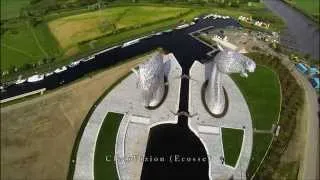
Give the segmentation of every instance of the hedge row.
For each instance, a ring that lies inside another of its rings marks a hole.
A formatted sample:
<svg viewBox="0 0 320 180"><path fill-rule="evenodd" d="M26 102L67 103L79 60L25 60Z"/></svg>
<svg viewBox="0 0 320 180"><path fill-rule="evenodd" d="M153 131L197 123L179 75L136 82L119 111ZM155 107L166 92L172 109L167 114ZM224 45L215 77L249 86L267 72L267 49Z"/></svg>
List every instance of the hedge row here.
<svg viewBox="0 0 320 180"><path fill-rule="evenodd" d="M88 43L95 40L101 39L101 38L110 36L118 34L123 32L126 31L138 28L142 28L148 26L161 23L167 21L180 18L187 15L188 14L192 12L192 10L189 10L183 13L178 14L178 15L167 18L152 22L142 24L133 26L126 27L124 28L120 28L112 32L105 34L101 36L79 42L78 44L81 45Z"/></svg>

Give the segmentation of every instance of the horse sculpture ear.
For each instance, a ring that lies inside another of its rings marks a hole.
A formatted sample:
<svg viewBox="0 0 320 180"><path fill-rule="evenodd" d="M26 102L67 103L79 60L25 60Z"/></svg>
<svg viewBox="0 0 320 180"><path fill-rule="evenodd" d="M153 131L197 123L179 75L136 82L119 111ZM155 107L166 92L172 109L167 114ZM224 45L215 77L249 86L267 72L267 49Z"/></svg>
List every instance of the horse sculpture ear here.
<svg viewBox="0 0 320 180"><path fill-rule="evenodd" d="M132 68L131 70L134 74L135 72L135 74L138 78L139 74L138 71L136 69Z"/></svg>
<svg viewBox="0 0 320 180"><path fill-rule="evenodd" d="M135 74L137 79L136 84L136 88L138 88L140 83L139 77L140 79L139 74L139 72L134 68L132 68L131 71Z"/></svg>
<svg viewBox="0 0 320 180"><path fill-rule="evenodd" d="M217 46L220 51L224 51L224 50L220 44L218 42Z"/></svg>

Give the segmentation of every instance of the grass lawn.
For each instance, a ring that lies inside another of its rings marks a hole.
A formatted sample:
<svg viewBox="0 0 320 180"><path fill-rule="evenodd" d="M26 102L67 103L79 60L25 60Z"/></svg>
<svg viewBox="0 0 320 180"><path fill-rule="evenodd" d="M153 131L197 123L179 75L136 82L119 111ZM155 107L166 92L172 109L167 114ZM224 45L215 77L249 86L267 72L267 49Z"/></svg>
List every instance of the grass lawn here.
<svg viewBox="0 0 320 180"><path fill-rule="evenodd" d="M50 33L47 28L47 24L40 24L34 28L26 22L21 22L17 24L16 23L14 28L4 33L1 37L1 70L8 70L11 66L20 67L28 63L30 64L39 62L44 58L52 57L58 55L60 52L59 48L54 38Z"/></svg>
<svg viewBox="0 0 320 180"><path fill-rule="evenodd" d="M115 151L115 145L118 128L123 117L123 116L124 115L115 113L109 112L108 113L105 119L99 132L98 138L96 144L95 154L94 161L94 174L95 180L117 179L117 172L115 163L113 160L114 155ZM107 155L110 160L110 162L106 161L106 157Z"/></svg>
<svg viewBox="0 0 320 180"><path fill-rule="evenodd" d="M253 128L264 130L271 130L272 124L277 122L278 117L280 109L280 96L281 94L279 81L276 73L275 73L270 69L266 67L258 65L254 73L250 74L248 78L242 78L237 75L231 75L232 78L236 83L240 89L246 100L250 110L253 122ZM248 177L251 177L256 170L263 158L266 152L268 147L271 142L272 136L271 134L265 134L253 133L253 148L249 166L247 173Z"/></svg>
<svg viewBox="0 0 320 180"><path fill-rule="evenodd" d="M141 26L141 25L154 22L171 17L174 17L189 10L188 8L164 7L140 6L128 6L126 7L121 7L107 8L100 11L89 12L76 15L69 16L57 19L49 22L49 27L52 32L58 41L62 48L68 48L71 46L77 45L77 43L95 38L110 33L119 29Z"/></svg>
<svg viewBox="0 0 320 180"><path fill-rule="evenodd" d="M248 78L243 78L235 74L231 75L232 79L233 79L240 89L245 98L250 110L253 123L253 128L261 130L269 130L272 128L272 124L277 122L278 117L280 109L280 86L279 81L277 75L271 69L258 65L254 73L250 74Z"/></svg>
<svg viewBox="0 0 320 180"><path fill-rule="evenodd" d="M27 6L28 5L30 0L1 0L1 20L5 20L6 19L18 17L20 13L20 9Z"/></svg>
<svg viewBox="0 0 320 180"><path fill-rule="evenodd" d="M25 21L10 22L2 24L9 27L9 31L1 35L1 71L8 70L13 66L20 67L27 63L32 64L40 62L46 57L55 58L55 62L27 70L20 69L17 73L11 73L3 77L3 81L14 80L19 75L29 76L35 72L49 71L78 58L89 54L100 49L109 47L113 45L151 33L155 31L159 31L173 27L182 20L191 20L196 16L206 13L217 13L231 16L236 18L240 15L248 16L264 12L264 7L262 3L253 3L252 7L243 5L239 8L219 8L215 6L197 6L189 5L163 4L137 3L133 5L129 3L117 5L116 3L107 8L97 11L90 11L86 9L67 10L52 12L45 16L42 23L33 28L25 25ZM116 28L119 32L112 34ZM143 26L146 22L148 25ZM183 15L176 17L182 13ZM93 41L89 40L96 39Z"/></svg>
<svg viewBox="0 0 320 180"><path fill-rule="evenodd" d="M291 4L297 8L303 11L303 12L317 20L318 24L319 22L320 14L320 10L319 5L320 7L320 1L318 0L284 0L287 2Z"/></svg>
<svg viewBox="0 0 320 180"><path fill-rule="evenodd" d="M254 133L253 136L253 147L250 162L247 172L248 177L251 177L261 162L266 152L268 147L271 142L272 136L271 134L264 134Z"/></svg>
<svg viewBox="0 0 320 180"><path fill-rule="evenodd" d="M113 45L118 44L125 41L140 37L146 34L149 34L155 31L161 31L169 28L173 28L173 25L178 23L179 21L184 20L189 20L198 15L199 15L199 11L193 11L188 14L187 15L180 18L172 19L168 20L148 26L146 26L142 28L134 29L127 31L122 32L117 34L118 35L113 35L100 38L95 41L94 46L96 48L100 48ZM84 43L86 44L79 45L79 47L82 53L92 51L91 46L90 48L89 43Z"/></svg>
<svg viewBox="0 0 320 180"><path fill-rule="evenodd" d="M243 130L239 129L222 128L222 137L224 153L225 162L226 164L234 167L236 164L238 160L238 156L239 157L242 145L243 137Z"/></svg>

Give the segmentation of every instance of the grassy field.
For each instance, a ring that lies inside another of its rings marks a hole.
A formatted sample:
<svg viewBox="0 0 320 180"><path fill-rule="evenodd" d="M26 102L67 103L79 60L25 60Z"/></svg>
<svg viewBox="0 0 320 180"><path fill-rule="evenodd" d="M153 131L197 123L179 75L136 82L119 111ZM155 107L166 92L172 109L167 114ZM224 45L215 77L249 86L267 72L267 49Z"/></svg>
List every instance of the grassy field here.
<svg viewBox="0 0 320 180"><path fill-rule="evenodd" d="M270 69L263 66L258 65L254 73L249 75L249 77L245 79L240 77L237 75L232 75L232 78L236 83L240 89L246 100L250 110L253 122L253 128L261 130L271 130L272 124L277 122L279 114L280 108L280 96L281 98L280 84L277 75ZM272 138L272 134L262 133L264 134L254 133L253 136L253 147L252 154L249 166L247 173L251 177L259 165L265 154L270 143Z"/></svg>
<svg viewBox="0 0 320 180"><path fill-rule="evenodd" d="M128 4L114 4L107 8L98 11L90 10L83 8L72 10L64 10L51 12L42 18L43 22L34 27L28 26L26 20L20 21L7 22L1 25L9 27L5 33L1 35L1 71L12 70L13 66L19 67L18 72L11 72L2 78L3 81L14 80L19 75L28 76L36 72L40 72L49 71L78 58L89 54L99 49L104 48L157 31L172 28L178 23L184 20L192 20L193 17L206 13L217 13L232 16L236 18L240 15L248 16L252 15L256 15L262 12L272 16L270 12L265 12L263 4L259 3L255 3L250 7L243 5L239 8L219 8L215 6L200 6L168 4L152 4L148 3ZM55 58L54 62L49 63L27 69L25 64L35 64L42 63L43 59L48 57L50 59ZM177 16L182 13L183 15Z"/></svg>
<svg viewBox="0 0 320 180"><path fill-rule="evenodd" d="M117 179L117 172L115 162L113 161L115 149L115 145L118 128L122 119L123 115L121 114L114 113L110 112L109 111L105 119L99 132L98 138L96 144L94 162L94 176L96 180L115 179ZM106 156L108 156L108 161L106 160Z"/></svg>
<svg viewBox="0 0 320 180"><path fill-rule="evenodd" d="M28 22L21 22L17 23L13 29L6 32L1 36L1 70L7 70L11 67L15 66L20 67L28 63L42 63L42 59L52 57L59 55L61 51L56 41L49 31L46 24L41 24L33 28Z"/></svg>
<svg viewBox="0 0 320 180"><path fill-rule="evenodd" d="M20 13L20 9L27 6L29 4L30 0L1 0L1 20L12 18L18 17Z"/></svg>
<svg viewBox="0 0 320 180"><path fill-rule="evenodd" d="M310 16L311 17L319 23L320 14L320 10L319 5L320 7L320 1L318 0L284 0L288 3L299 9L303 12Z"/></svg>
<svg viewBox="0 0 320 180"><path fill-rule="evenodd" d="M239 129L222 128L222 137L224 153L225 162L226 164L234 167L236 164L238 160L240 153L242 145L243 137L243 130Z"/></svg>
<svg viewBox="0 0 320 180"><path fill-rule="evenodd" d="M1 71L12 69L14 67L22 68L26 64L42 64L44 58L50 58L54 57L59 60L66 59L79 53L79 49L84 50L83 54L92 50L92 47L77 46L79 42L100 36L113 31L116 29L129 28L123 33L115 34L101 41L104 47L109 44L116 43L129 38L135 35L143 33L151 29L153 30L167 23L156 23L156 26L152 25L144 27L132 29L132 27L140 26L146 23L151 23L171 17L190 10L186 8L142 6L133 6L131 7L119 7L109 8L99 11L83 13L85 11L76 10L76 12L82 12L81 14L58 18L47 23L42 23L34 27L30 26L27 22L20 22L6 25L10 28L1 37ZM66 14L71 14L71 11ZM158 14L155 17L154 13ZM88 42L86 45L89 46Z"/></svg>
<svg viewBox="0 0 320 180"><path fill-rule="evenodd" d="M251 177L261 162L265 154L267 149L271 142L272 136L271 134L264 134L254 133L253 136L253 147L250 162L247 172L248 176Z"/></svg>
<svg viewBox="0 0 320 180"><path fill-rule="evenodd" d="M232 78L236 83L239 87L246 100L250 110L253 122L253 128L261 130L269 130L272 128L272 124L277 122L280 109L280 86L278 78L276 74L268 68L261 66L257 66L256 71L252 74L250 74L248 78L243 78L237 75L232 75Z"/></svg>
<svg viewBox="0 0 320 180"><path fill-rule="evenodd" d="M131 7L121 7L107 8L99 11L91 12L60 18L52 21L48 23L51 31L54 35L63 49L67 48L77 45L77 43L99 37L105 34L111 33L124 28L137 27L141 26L145 24L154 22L171 17L173 17L186 12L190 9L185 8L163 7L141 6L133 6Z"/></svg>

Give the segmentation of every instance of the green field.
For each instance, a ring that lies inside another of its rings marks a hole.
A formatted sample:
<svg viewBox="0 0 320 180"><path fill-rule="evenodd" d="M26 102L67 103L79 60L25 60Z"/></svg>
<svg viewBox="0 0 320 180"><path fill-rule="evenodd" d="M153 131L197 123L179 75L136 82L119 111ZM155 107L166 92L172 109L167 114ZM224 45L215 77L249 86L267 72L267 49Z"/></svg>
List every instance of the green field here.
<svg viewBox="0 0 320 180"><path fill-rule="evenodd" d="M266 67L258 65L254 73L250 74L248 78L242 78L237 75L232 75L232 79L233 79L240 89L246 100L249 107L253 123L253 128L260 130L269 130L272 128L272 124L277 122L281 106L280 105L280 96L281 98L280 84L278 79L277 74L270 69ZM258 133L254 132L253 137L253 145L252 154L249 167L247 172L250 178L259 165L263 158L271 141L272 137L272 133Z"/></svg>
<svg viewBox="0 0 320 180"><path fill-rule="evenodd" d="M105 119L99 132L98 138L96 143L94 161L94 174L95 180L117 179L117 171L115 166L115 162L113 160L115 151L116 135L117 137L118 126L119 126L123 116L122 114L113 113L109 111ZM108 156L108 160L106 160L106 156Z"/></svg>
<svg viewBox="0 0 320 180"><path fill-rule="evenodd" d="M310 13L315 14L313 13L319 14L319 4L320 6L319 0L293 0L293 1L297 7L298 7Z"/></svg>
<svg viewBox="0 0 320 180"><path fill-rule="evenodd" d="M289 3L311 17L319 23L320 13L320 1L318 0L284 0Z"/></svg>
<svg viewBox="0 0 320 180"><path fill-rule="evenodd" d="M257 66L257 67L254 73L250 74L248 78L243 78L238 75L232 75L232 78L236 83L240 89L246 100L250 110L253 122L253 128L261 130L269 130L272 128L272 124L277 122L279 114L280 108L280 86L279 81L277 75L273 71L268 68L261 66Z"/></svg>
<svg viewBox="0 0 320 180"><path fill-rule="evenodd" d="M35 26L28 26L29 19L10 20L1 24L1 28L7 29L1 35L1 71L9 71L9 75L3 76L3 81L13 80L19 75L28 76L33 73L49 71L80 57L87 55L101 49L151 33L175 27L179 23L185 20L190 21L196 16L206 13L217 13L232 16L236 18L240 15L248 16L257 14L265 9L262 3L255 3L250 7L243 5L239 8L221 8L212 5L208 6L203 6L167 4L159 4L141 3L131 4L115 3L113 6L99 10L89 10L86 8L81 8L70 10L68 9L50 12L42 17L42 22ZM14 67L18 67L18 72L13 72ZM64 3L68 1L58 1Z"/></svg>
<svg viewBox="0 0 320 180"><path fill-rule="evenodd" d="M1 20L12 18L14 18L18 17L20 13L20 9L27 6L28 5L30 0L1 0Z"/></svg>
<svg viewBox="0 0 320 180"><path fill-rule="evenodd" d="M54 35L58 41L61 47L65 49L71 48L75 46L81 42L90 40L106 34L115 33L120 30L140 27L146 24L156 22L164 19L179 16L177 15L185 13L191 9L186 8L164 7L142 6L128 6L126 7L120 7L108 8L98 11L84 13L65 17L53 20L48 23L51 31Z"/></svg>
<svg viewBox="0 0 320 180"><path fill-rule="evenodd" d="M236 164L238 160L241 150L243 139L243 135L244 133L242 129L236 129L226 128L222 128L222 137L224 154L225 162L226 164L232 166L233 168Z"/></svg>
<svg viewBox="0 0 320 180"><path fill-rule="evenodd" d="M13 67L21 67L25 64L30 63L43 63L43 59L56 56L60 54L59 46L57 45L56 41L47 28L46 24L41 24L36 27L33 27L27 22L16 23L14 28L4 33L1 37L1 70L7 70Z"/></svg>
<svg viewBox="0 0 320 180"><path fill-rule="evenodd" d="M255 172L257 168L261 162L265 154L267 149L270 144L272 139L272 135L270 134L264 134L254 133L253 136L253 147L250 162L247 172L248 176L251 177Z"/></svg>

